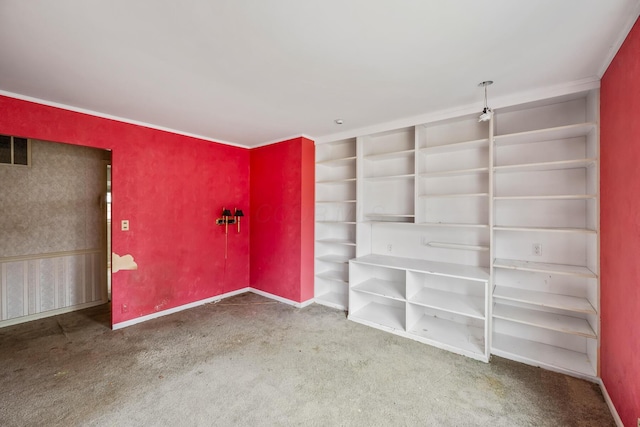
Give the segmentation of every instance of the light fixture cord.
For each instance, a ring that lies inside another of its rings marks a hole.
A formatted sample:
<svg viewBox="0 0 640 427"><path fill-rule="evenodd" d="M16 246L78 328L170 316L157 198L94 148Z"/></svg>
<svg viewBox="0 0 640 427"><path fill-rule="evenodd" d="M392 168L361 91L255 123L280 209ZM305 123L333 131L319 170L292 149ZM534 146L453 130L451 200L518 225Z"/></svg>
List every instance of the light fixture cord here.
<svg viewBox="0 0 640 427"><path fill-rule="evenodd" d="M488 108L487 95L487 86L485 83L484 88L484 107L485 113Z"/></svg>

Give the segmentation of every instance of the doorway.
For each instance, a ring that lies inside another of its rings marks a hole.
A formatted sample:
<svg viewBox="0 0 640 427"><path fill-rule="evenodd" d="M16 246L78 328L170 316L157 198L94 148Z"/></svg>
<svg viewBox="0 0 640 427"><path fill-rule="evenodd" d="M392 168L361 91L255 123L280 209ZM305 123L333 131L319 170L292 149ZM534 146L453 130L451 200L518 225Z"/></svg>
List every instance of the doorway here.
<svg viewBox="0 0 640 427"><path fill-rule="evenodd" d="M27 164L0 164L0 198L3 209L0 227L0 327L87 308L108 302L107 251L107 234L105 230L105 197L107 182L104 164L111 164L111 152L95 148L29 139Z"/></svg>
<svg viewBox="0 0 640 427"><path fill-rule="evenodd" d="M112 200L111 183L112 169L110 161L106 166L106 174L107 178L106 185L106 191L105 202L106 210L106 251L107 273L107 295L108 301L111 301L111 280L112 276L111 267L111 255L112 251L111 240L111 235L112 229L111 224Z"/></svg>

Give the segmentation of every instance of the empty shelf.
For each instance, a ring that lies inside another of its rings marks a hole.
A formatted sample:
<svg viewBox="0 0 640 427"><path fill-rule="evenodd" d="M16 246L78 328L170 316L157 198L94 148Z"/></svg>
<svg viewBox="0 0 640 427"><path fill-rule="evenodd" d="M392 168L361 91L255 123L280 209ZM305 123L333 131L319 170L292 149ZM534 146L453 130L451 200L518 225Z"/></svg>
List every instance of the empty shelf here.
<svg viewBox="0 0 640 427"><path fill-rule="evenodd" d="M498 299L518 302L545 307L553 308L576 312L591 314L596 314L596 311L589 301L585 298L556 294L545 292L528 290L503 286L496 286L493 293L494 299Z"/></svg>
<svg viewBox="0 0 640 427"><path fill-rule="evenodd" d="M317 303L328 306L334 308L345 310L347 309L348 298L346 293L328 292L315 297L314 300Z"/></svg>
<svg viewBox="0 0 640 427"><path fill-rule="evenodd" d="M533 310L519 307L496 303L493 309L493 317L514 322L570 334L582 336L589 338L596 338L596 335L590 325L585 319L537 310Z"/></svg>
<svg viewBox="0 0 640 427"><path fill-rule="evenodd" d="M425 153L432 154L452 152L462 150L475 149L484 147L488 147L489 143L488 137L483 139L476 140L454 143L421 148L419 152Z"/></svg>
<svg viewBox="0 0 640 427"><path fill-rule="evenodd" d="M356 160L356 156L351 156L353 157L349 157L333 159L316 162L317 165L328 166L330 167L341 166L354 163Z"/></svg>
<svg viewBox="0 0 640 427"><path fill-rule="evenodd" d="M348 283L348 279L346 279L346 274L341 271L332 270L329 270L316 274L317 277L329 280L341 282L346 283Z"/></svg>
<svg viewBox="0 0 640 427"><path fill-rule="evenodd" d="M413 222L416 215L410 214L394 214L372 213L365 213L364 216L370 219L374 220L376 219L382 222Z"/></svg>
<svg viewBox="0 0 640 427"><path fill-rule="evenodd" d="M560 369L574 372L591 377L595 377L596 373L586 353L578 352L538 342L531 341L511 336L496 333L493 337L492 344L492 353L498 356L504 357L537 366Z"/></svg>
<svg viewBox="0 0 640 427"><path fill-rule="evenodd" d="M497 196L493 198L496 200L580 200L595 199L597 196L594 194L583 194L585 195L577 194L569 194L567 195L531 195L501 196Z"/></svg>
<svg viewBox="0 0 640 427"><path fill-rule="evenodd" d="M489 224L478 224L462 223L458 223L428 222L418 223L418 225L424 226L435 227L447 227L468 228L489 228Z"/></svg>
<svg viewBox="0 0 640 427"><path fill-rule="evenodd" d="M461 250L478 251L488 251L490 247L481 245L473 245L452 243L442 242L427 242L426 246L441 248Z"/></svg>
<svg viewBox="0 0 640 427"><path fill-rule="evenodd" d="M353 259L352 262L370 265L402 269L436 275L480 281L484 282L488 280L489 274L487 268L467 265L439 262L408 258L372 254Z"/></svg>
<svg viewBox="0 0 640 427"><path fill-rule="evenodd" d="M329 238L327 239L317 239L316 242L332 244L338 244L342 245L355 246L356 244L354 241L345 239Z"/></svg>
<svg viewBox="0 0 640 427"><path fill-rule="evenodd" d="M440 343L472 353L479 354L484 354L485 341L483 337L484 333L482 328L462 324L448 320L432 316L424 315L410 328L409 333L434 342L435 343Z"/></svg>
<svg viewBox="0 0 640 427"><path fill-rule="evenodd" d="M404 308L381 304L374 302L370 302L365 306L354 312L349 314L349 319L363 322L372 325L385 327L390 329L404 331L404 326L405 312Z"/></svg>
<svg viewBox="0 0 640 427"><path fill-rule="evenodd" d="M570 160L524 164L500 166L493 167L496 173L515 172L544 171L581 168L589 167L595 165L597 159L593 158L589 158L585 159Z"/></svg>
<svg viewBox="0 0 640 427"><path fill-rule="evenodd" d="M336 263L348 263L350 258L348 256L334 255L323 255L321 256L317 256L316 259L320 261Z"/></svg>
<svg viewBox="0 0 640 427"><path fill-rule="evenodd" d="M469 175L471 174L488 173L490 168L486 167L481 168L461 169L444 171L432 172L420 174L420 178L431 178L451 176Z"/></svg>
<svg viewBox="0 0 640 427"><path fill-rule="evenodd" d="M327 200L325 201L316 201L316 204L335 204L352 203L356 203L356 200Z"/></svg>
<svg viewBox="0 0 640 427"><path fill-rule="evenodd" d="M466 197L486 197L490 194L486 193L454 193L452 194L425 194L418 196L421 198L452 198L461 197L459 198Z"/></svg>
<svg viewBox="0 0 640 427"><path fill-rule="evenodd" d="M373 154L369 154L364 156L364 160L380 160L391 159L396 158L409 157L413 155L415 151L412 149L409 150L395 151L385 153Z"/></svg>
<svg viewBox="0 0 640 427"><path fill-rule="evenodd" d="M582 266L534 262L508 259L494 259L494 268L501 268L537 272L585 277L592 278L597 278L596 274L594 273L586 267Z"/></svg>
<svg viewBox="0 0 640 427"><path fill-rule="evenodd" d="M415 179L415 174L401 174L399 175L389 175L383 176L367 177L363 178L368 181L374 181L395 180Z"/></svg>
<svg viewBox="0 0 640 427"><path fill-rule="evenodd" d="M479 319L484 319L485 306L484 308L485 301L483 297L473 296L433 289L425 287L414 296L409 299L410 303L471 317Z"/></svg>
<svg viewBox="0 0 640 427"><path fill-rule="evenodd" d="M356 181L356 178L347 178L343 179L331 180L317 181L316 184L341 184L345 183L354 182Z"/></svg>
<svg viewBox="0 0 640 427"><path fill-rule="evenodd" d="M402 282L396 282L373 278L352 287L351 289L355 291L367 293L393 299L404 301L404 292L405 284Z"/></svg>
<svg viewBox="0 0 640 427"><path fill-rule="evenodd" d="M584 136L596 128L596 123L581 123L577 124L529 131L517 133L495 136L494 139L496 146L503 146L517 144L535 143L540 142L572 138Z"/></svg>
<svg viewBox="0 0 640 427"><path fill-rule="evenodd" d="M519 226L494 226L494 230L503 231L512 231L535 232L551 232L570 233L597 234L596 230L581 228L559 227L541 227Z"/></svg>
<svg viewBox="0 0 640 427"><path fill-rule="evenodd" d="M320 221L316 221L316 223L325 224L341 224L354 225L357 223L354 221L341 221L337 220L335 221L327 220L324 220Z"/></svg>

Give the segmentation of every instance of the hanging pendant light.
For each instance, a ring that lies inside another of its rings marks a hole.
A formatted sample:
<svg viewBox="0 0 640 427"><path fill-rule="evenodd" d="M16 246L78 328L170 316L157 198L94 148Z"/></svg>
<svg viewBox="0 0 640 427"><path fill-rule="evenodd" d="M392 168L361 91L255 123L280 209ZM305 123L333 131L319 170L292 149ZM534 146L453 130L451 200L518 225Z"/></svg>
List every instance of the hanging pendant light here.
<svg viewBox="0 0 640 427"><path fill-rule="evenodd" d="M478 84L479 87L484 87L484 109L483 109L481 114L478 119L479 122L483 122L488 121L490 120L493 114L493 111L488 107L487 100L487 87L492 84L493 84L493 81L484 81Z"/></svg>

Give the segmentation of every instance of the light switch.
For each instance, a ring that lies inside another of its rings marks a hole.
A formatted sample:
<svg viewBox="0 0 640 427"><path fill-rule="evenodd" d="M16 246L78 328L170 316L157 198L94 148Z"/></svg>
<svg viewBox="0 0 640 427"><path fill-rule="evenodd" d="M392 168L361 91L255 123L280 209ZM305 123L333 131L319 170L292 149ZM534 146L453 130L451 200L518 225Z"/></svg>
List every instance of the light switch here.
<svg viewBox="0 0 640 427"><path fill-rule="evenodd" d="M124 231L128 231L129 229L129 220L122 220L121 223L121 230Z"/></svg>

